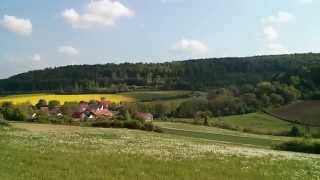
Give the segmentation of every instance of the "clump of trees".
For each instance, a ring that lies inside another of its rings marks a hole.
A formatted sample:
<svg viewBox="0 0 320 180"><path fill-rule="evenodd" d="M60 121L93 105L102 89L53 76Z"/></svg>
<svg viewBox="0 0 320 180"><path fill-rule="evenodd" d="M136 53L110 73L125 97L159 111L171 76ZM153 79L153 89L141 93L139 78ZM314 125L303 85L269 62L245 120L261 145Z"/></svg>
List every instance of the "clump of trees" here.
<svg viewBox="0 0 320 180"><path fill-rule="evenodd" d="M177 104L173 102L167 103L169 102L162 102L158 101L160 102L147 102L143 103L141 102L135 103L131 103L125 104L125 106L131 114L135 114L137 112L147 112L153 114L154 118L157 118L165 120L166 118L170 117L174 117L176 113L177 108Z"/></svg>
<svg viewBox="0 0 320 180"><path fill-rule="evenodd" d="M26 121L28 118L31 111L30 103L26 103L20 104L16 106L14 105L10 102L4 102L1 107L1 114L3 115L4 119L8 120L21 121Z"/></svg>
<svg viewBox="0 0 320 180"><path fill-rule="evenodd" d="M6 120L5 121L3 116L0 112L0 127L3 126L9 126L8 122Z"/></svg>
<svg viewBox="0 0 320 180"><path fill-rule="evenodd" d="M287 104L293 102L297 100L301 97L301 92L295 87L300 84L297 81L295 85L291 84L284 84L276 81L276 82L263 81L254 86L248 84L239 87L232 86L228 88L222 88L213 90L208 93L208 98L209 108L215 117L216 116L234 115L241 114L249 113L258 111L264 108L275 107Z"/></svg>
<svg viewBox="0 0 320 180"><path fill-rule="evenodd" d="M208 101L204 99L193 99L186 101L180 104L181 105L177 108L176 115L177 117L186 118L191 118L195 117L195 116L198 112L207 111L208 109Z"/></svg>
<svg viewBox="0 0 320 180"><path fill-rule="evenodd" d="M160 127L156 126L150 122L144 122L137 120L132 119L130 120L115 120L109 121L111 120L101 121L97 121L89 123L92 127L112 128L122 128L133 129L137 129L147 131L152 131L160 133L162 132L162 129Z"/></svg>

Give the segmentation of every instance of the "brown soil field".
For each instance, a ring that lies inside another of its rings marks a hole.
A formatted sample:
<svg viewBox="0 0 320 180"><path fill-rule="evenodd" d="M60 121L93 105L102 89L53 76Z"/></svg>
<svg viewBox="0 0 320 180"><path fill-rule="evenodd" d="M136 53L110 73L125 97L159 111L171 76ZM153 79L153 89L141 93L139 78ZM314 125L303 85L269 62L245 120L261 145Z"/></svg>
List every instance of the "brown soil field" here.
<svg viewBox="0 0 320 180"><path fill-rule="evenodd" d="M292 104L276 109L272 110L271 113L281 118L286 120L303 124L318 126L320 126L320 100L312 100L308 101L305 101Z"/></svg>

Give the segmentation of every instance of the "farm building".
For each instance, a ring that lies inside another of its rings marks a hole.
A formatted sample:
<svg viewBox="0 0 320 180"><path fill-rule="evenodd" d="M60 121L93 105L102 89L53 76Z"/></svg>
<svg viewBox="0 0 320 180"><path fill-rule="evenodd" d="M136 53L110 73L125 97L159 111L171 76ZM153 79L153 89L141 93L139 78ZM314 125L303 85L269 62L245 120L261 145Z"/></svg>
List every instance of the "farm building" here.
<svg viewBox="0 0 320 180"><path fill-rule="evenodd" d="M83 118L81 119L88 118L92 119L95 118L112 118L113 116L112 112L111 111L110 112L108 108L111 103L110 101L106 101L103 97L101 100L94 104L90 104L86 102L83 102L83 101L79 103L79 113L76 118Z"/></svg>
<svg viewBox="0 0 320 180"><path fill-rule="evenodd" d="M137 111L134 115L135 118L140 120L147 121L153 121L153 115L150 113L138 112Z"/></svg>

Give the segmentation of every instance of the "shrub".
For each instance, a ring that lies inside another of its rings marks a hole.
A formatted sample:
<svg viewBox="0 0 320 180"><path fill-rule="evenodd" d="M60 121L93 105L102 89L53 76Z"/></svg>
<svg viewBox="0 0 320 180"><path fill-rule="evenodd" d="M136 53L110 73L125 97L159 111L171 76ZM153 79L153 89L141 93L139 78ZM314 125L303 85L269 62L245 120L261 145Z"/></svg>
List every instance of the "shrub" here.
<svg viewBox="0 0 320 180"><path fill-rule="evenodd" d="M149 123L145 123L143 129L144 130L149 131L153 131L154 127L154 125L152 123L148 122Z"/></svg>
<svg viewBox="0 0 320 180"><path fill-rule="evenodd" d="M35 119L36 122L43 123L49 123L50 121L49 117L47 112L45 111L40 110L40 111L37 112L37 117L38 115L37 119Z"/></svg>
<svg viewBox="0 0 320 180"><path fill-rule="evenodd" d="M208 101L200 99L193 99L184 102L178 107L177 112L178 117L187 118L195 117L193 116L199 111L207 111L208 109Z"/></svg>
<svg viewBox="0 0 320 180"><path fill-rule="evenodd" d="M117 128L123 128L124 125L123 121L115 120L114 119L112 126L112 127Z"/></svg>
<svg viewBox="0 0 320 180"><path fill-rule="evenodd" d="M98 121L90 123L84 123L80 124L83 126L88 126L106 128L123 128L134 129L138 129L147 131L162 132L161 128L160 128L156 126L151 123L141 123L140 121L136 120L123 121L115 120L111 121L105 120L107 121Z"/></svg>
<svg viewBox="0 0 320 180"><path fill-rule="evenodd" d="M3 126L9 126L9 123L6 121L2 119L0 119L0 127Z"/></svg>
<svg viewBox="0 0 320 180"><path fill-rule="evenodd" d="M143 129L143 125L140 121L136 120L127 120L129 121L124 121L124 127L130 129Z"/></svg>
<svg viewBox="0 0 320 180"><path fill-rule="evenodd" d="M298 137L298 136L302 136L302 134L299 129L295 126L293 126L290 131L289 134L289 136Z"/></svg>
<svg viewBox="0 0 320 180"><path fill-rule="evenodd" d="M311 140L306 139L302 140L292 141L286 142L276 146L275 149L282 150L290 151L299 152L309 153L320 154L320 142L313 141Z"/></svg>
<svg viewBox="0 0 320 180"><path fill-rule="evenodd" d="M93 126L91 122L80 122L80 126L83 127L92 127Z"/></svg>
<svg viewBox="0 0 320 180"><path fill-rule="evenodd" d="M1 112L3 115L4 119L12 121L22 121L26 120L27 117L26 116L20 109L11 107L4 107L6 108L2 108Z"/></svg>
<svg viewBox="0 0 320 180"><path fill-rule="evenodd" d="M163 130L158 126L154 126L153 130L154 132L163 133Z"/></svg>
<svg viewBox="0 0 320 180"><path fill-rule="evenodd" d="M56 100L51 100L50 102L49 100L48 107L50 110L51 110L59 106L60 106L60 102Z"/></svg>
<svg viewBox="0 0 320 180"><path fill-rule="evenodd" d="M212 126L224 129L232 130L236 131L240 129L237 128L232 126L232 125L219 121L215 122L210 123L210 126Z"/></svg>
<svg viewBox="0 0 320 180"><path fill-rule="evenodd" d="M47 106L47 101L43 99L40 99L36 105L35 105L39 110L42 106L43 107Z"/></svg>
<svg viewBox="0 0 320 180"><path fill-rule="evenodd" d="M65 102L63 106L62 107L62 112L63 114L71 117L74 112L78 112L79 110L79 103L75 102Z"/></svg>
<svg viewBox="0 0 320 180"><path fill-rule="evenodd" d="M92 122L91 125L93 127L98 127L107 128L111 128L112 127L112 123L114 122L110 121L98 121L96 122Z"/></svg>

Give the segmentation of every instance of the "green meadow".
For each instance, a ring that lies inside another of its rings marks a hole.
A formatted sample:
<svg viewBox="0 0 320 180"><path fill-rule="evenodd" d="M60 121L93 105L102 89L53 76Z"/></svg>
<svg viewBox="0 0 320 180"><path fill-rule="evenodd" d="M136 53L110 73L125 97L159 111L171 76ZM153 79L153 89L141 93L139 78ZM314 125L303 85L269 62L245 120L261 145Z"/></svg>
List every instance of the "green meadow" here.
<svg viewBox="0 0 320 180"><path fill-rule="evenodd" d="M164 180L177 179L246 179L250 180L261 179L317 179L320 175L320 165L319 156L270 150L266 148L259 148L237 144L220 143L216 141L200 137L191 137L172 134L162 134L122 129L107 129L54 125L19 123L14 123L9 127L0 127L0 179L10 180L27 179L35 179L58 180L62 179L73 180L104 179L143 179L147 180L154 179Z"/></svg>

